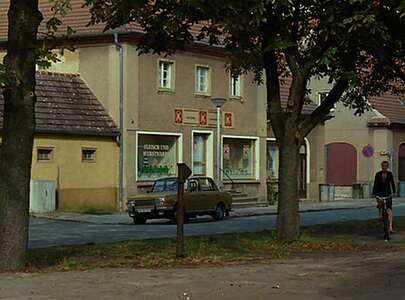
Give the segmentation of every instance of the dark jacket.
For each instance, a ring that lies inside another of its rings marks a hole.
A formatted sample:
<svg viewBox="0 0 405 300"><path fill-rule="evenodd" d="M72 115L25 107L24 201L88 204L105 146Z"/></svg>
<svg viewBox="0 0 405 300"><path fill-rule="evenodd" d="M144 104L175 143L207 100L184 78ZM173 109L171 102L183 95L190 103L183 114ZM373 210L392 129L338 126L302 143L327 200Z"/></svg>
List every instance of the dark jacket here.
<svg viewBox="0 0 405 300"><path fill-rule="evenodd" d="M373 194L377 196L383 197L387 197L388 196L393 195L396 193L396 189L393 175L391 172L387 171L387 175L384 182L382 172L381 170L380 172L376 173L374 183L373 190Z"/></svg>

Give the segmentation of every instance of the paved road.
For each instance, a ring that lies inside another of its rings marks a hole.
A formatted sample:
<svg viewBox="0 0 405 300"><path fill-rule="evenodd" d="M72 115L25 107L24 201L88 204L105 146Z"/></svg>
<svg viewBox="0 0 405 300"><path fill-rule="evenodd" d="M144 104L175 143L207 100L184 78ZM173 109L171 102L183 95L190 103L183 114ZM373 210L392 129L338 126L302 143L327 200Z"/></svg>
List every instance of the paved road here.
<svg viewBox="0 0 405 300"><path fill-rule="evenodd" d="M30 243L30 247L37 248L50 246L113 242L135 239L141 239L171 237L175 236L176 232L176 226L168 223L164 220L145 225L123 225L117 224L105 225L31 218ZM216 234L242 232L256 232L273 229L276 224L276 216L272 215L261 215L249 217L230 218L220 222L214 222L209 218L203 218L186 225L185 232L187 236L195 235ZM376 208L361 208L363 209L341 210L336 210L316 212L307 212L301 214L301 222L304 226L308 225L323 224L337 221L352 220L362 220L376 218ZM394 205L394 211L395 215L405 216L405 203Z"/></svg>

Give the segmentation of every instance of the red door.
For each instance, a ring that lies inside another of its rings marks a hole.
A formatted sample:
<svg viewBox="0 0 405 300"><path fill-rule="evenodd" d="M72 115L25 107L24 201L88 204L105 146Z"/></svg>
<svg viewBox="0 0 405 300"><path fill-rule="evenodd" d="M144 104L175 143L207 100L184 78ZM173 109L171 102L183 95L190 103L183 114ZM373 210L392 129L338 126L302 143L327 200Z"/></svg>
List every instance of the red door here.
<svg viewBox="0 0 405 300"><path fill-rule="evenodd" d="M345 143L332 143L327 146L327 183L336 185L341 186L350 186L357 182L357 152L355 147L349 144Z"/></svg>

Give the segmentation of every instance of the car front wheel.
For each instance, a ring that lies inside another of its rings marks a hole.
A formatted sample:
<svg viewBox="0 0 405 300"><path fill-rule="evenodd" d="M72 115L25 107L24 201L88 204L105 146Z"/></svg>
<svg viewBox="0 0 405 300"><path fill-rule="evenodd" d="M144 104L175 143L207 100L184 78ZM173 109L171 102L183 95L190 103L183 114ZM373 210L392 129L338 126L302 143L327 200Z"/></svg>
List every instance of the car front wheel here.
<svg viewBox="0 0 405 300"><path fill-rule="evenodd" d="M216 220L223 220L225 216L225 209L223 204L218 204L216 207L215 211L213 215L213 218Z"/></svg>
<svg viewBox="0 0 405 300"><path fill-rule="evenodd" d="M145 224L147 219L144 216L137 214L133 216L133 220L135 225L141 225Z"/></svg>

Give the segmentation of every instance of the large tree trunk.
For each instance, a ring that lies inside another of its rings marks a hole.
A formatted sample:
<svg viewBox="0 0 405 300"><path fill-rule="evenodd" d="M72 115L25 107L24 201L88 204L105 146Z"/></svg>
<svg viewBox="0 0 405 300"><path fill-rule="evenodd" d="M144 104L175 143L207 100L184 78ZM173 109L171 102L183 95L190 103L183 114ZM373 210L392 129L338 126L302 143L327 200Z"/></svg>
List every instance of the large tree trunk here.
<svg viewBox="0 0 405 300"><path fill-rule="evenodd" d="M279 194L278 209L277 232L279 240L288 241L299 239L300 220L299 222L299 205L298 178L299 174L298 170L299 162L299 156L300 142L296 137L294 128L296 128L295 124L290 124L286 128L284 136L279 139Z"/></svg>
<svg viewBox="0 0 405 300"><path fill-rule="evenodd" d="M29 195L34 129L35 125L34 108L36 99L34 91L35 87L36 49L38 27L43 17L38 9L38 0L11 0L8 14L9 26L8 35L7 54L4 60L6 68L6 84L3 94L5 102L4 113L4 122L2 134L2 148L0 156L0 269L18 270L24 267L28 240L29 216Z"/></svg>

